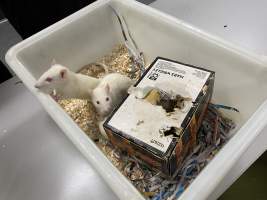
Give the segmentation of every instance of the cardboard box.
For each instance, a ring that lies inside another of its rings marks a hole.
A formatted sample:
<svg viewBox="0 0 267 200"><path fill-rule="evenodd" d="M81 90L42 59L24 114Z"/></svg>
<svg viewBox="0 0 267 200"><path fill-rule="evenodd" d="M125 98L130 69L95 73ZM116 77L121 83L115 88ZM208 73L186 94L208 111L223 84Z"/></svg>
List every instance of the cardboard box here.
<svg viewBox="0 0 267 200"><path fill-rule="evenodd" d="M158 57L151 65L131 90L128 96L104 123L104 127L111 142L115 145L140 159L151 168L160 171L167 176L173 176L178 170L186 156L193 150L197 143L197 133L212 95L214 83L215 73L205 69L190 65Z"/></svg>

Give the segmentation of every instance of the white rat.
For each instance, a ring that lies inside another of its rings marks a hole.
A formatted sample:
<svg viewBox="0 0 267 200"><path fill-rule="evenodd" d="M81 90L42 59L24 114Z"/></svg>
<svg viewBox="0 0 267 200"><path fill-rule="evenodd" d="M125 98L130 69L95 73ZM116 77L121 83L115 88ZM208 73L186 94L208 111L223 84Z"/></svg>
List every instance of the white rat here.
<svg viewBox="0 0 267 200"><path fill-rule="evenodd" d="M100 79L99 79L92 77L73 72L66 67L59 64L52 64L52 66L38 79L36 85L35 83L35 87L45 93L50 94L55 90L64 98L76 98L85 99L90 98L88 91L92 90L100 83Z"/></svg>
<svg viewBox="0 0 267 200"><path fill-rule="evenodd" d="M104 117L110 114L113 109L120 103L127 94L127 91L130 86L134 83L130 78L124 75L122 75L118 73L113 73L106 75L101 81L99 85L93 90L92 95L92 102L100 116Z"/></svg>

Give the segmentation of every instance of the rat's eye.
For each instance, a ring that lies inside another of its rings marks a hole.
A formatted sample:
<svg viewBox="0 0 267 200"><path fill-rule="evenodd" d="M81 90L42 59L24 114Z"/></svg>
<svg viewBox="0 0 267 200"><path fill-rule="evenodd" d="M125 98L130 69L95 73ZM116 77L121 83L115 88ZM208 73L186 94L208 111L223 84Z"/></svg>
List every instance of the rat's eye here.
<svg viewBox="0 0 267 200"><path fill-rule="evenodd" d="M52 82L52 79L53 78L49 77L45 79L47 82Z"/></svg>
<svg viewBox="0 0 267 200"><path fill-rule="evenodd" d="M100 102L98 101L95 102L98 104L100 104Z"/></svg>
<svg viewBox="0 0 267 200"><path fill-rule="evenodd" d="M106 101L109 101L109 97L108 98L107 96Z"/></svg>

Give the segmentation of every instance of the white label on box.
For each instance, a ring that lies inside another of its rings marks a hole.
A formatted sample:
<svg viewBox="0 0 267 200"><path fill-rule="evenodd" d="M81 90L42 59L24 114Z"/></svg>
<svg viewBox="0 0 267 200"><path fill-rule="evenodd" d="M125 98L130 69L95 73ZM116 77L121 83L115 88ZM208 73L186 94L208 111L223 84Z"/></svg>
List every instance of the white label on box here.
<svg viewBox="0 0 267 200"><path fill-rule="evenodd" d="M192 106L191 102L187 103L185 109L181 110L178 109L170 115L166 115L166 111L161 107L163 106L154 105L143 99L137 99L132 93L124 102L112 117L108 123L109 126L116 128L116 129L153 147L164 153L166 152L172 140L173 135L166 136L160 135L160 130L169 127L180 127L187 114ZM206 82L210 74L210 72L195 68L169 61L158 59L150 69L146 75L139 83L137 87L142 88L149 86L155 87L172 94L179 94L185 97L190 97L194 102Z"/></svg>

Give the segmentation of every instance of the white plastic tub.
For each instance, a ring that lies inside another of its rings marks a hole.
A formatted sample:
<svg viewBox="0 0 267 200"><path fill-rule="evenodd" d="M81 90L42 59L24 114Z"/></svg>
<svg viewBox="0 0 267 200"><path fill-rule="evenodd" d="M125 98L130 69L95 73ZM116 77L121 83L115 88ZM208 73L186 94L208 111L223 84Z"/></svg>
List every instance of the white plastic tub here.
<svg viewBox="0 0 267 200"><path fill-rule="evenodd" d="M37 91L34 87L35 81L42 73L48 69L53 58L75 71L84 65L94 61L110 51L114 45L122 41L120 29L117 21L107 4L111 4L119 9L124 16L133 36L141 50L145 55L147 64L151 62L156 56L160 56L207 68L216 72L214 95L214 101L236 107L241 111L240 115L231 115L239 123L234 137L224 147L186 190L179 199L191 200L214 199L250 165L252 161L262 153L266 148L267 141L264 135L264 128L267 122L267 82L267 73L266 64L258 57L199 30L176 19L149 7L131 0L100 0L94 3L18 44L9 50L5 60L35 96L39 99L43 106L64 132L95 168L114 191L122 200L143 199L141 195L134 187L109 161L96 146L60 107L51 97ZM256 143L252 142L257 138L262 138Z"/></svg>

